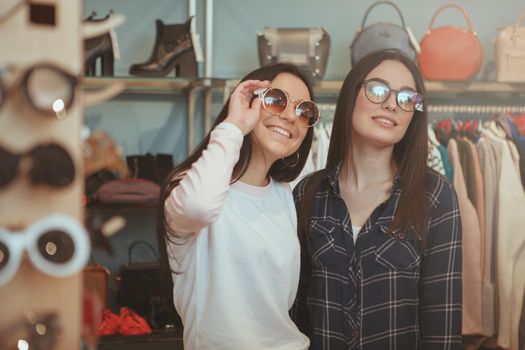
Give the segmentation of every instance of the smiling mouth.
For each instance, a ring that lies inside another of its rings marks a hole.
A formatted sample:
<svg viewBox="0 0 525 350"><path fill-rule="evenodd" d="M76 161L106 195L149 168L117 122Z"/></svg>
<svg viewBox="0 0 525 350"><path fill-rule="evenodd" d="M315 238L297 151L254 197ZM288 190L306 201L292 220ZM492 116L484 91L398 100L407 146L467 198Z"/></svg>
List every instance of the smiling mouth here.
<svg viewBox="0 0 525 350"><path fill-rule="evenodd" d="M395 126L398 124L393 121L393 120L383 117L373 117L371 118L380 122L388 125Z"/></svg>
<svg viewBox="0 0 525 350"><path fill-rule="evenodd" d="M291 137L291 133L288 131L280 127L272 125L271 125L267 127L269 130L277 133L286 137L290 139Z"/></svg>

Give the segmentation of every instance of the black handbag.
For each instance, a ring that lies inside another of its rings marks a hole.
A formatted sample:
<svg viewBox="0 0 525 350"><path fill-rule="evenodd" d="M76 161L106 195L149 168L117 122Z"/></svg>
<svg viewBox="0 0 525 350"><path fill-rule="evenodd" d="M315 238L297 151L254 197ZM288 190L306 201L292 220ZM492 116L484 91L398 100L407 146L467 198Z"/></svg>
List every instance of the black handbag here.
<svg viewBox="0 0 525 350"><path fill-rule="evenodd" d="M135 241L128 249L128 264L123 265L120 270L119 279L119 285L118 300L120 306L125 306L130 308L143 317L147 317L150 310L150 302L158 291L159 283L159 258L157 253L153 247L147 242L143 241ZM140 245L144 245L152 252L157 261L147 262L133 262L132 255L134 248Z"/></svg>
<svg viewBox="0 0 525 350"><path fill-rule="evenodd" d="M267 28L262 33L258 33L258 48L259 58L261 66L273 63L282 62L288 62L294 64L308 76L315 80L323 79L326 69L331 41L329 33L323 28Z"/></svg>
<svg viewBox="0 0 525 350"><path fill-rule="evenodd" d="M411 59L415 61L418 48L417 40L415 39L410 30L406 25L400 9L391 1L377 1L368 8L365 14L361 25L350 47L351 53L351 64L353 65L362 58L368 54L377 51L385 49L398 49ZM401 20L401 26L391 23L381 22L365 27L366 21L371 10L375 7L382 4L391 5L398 13Z"/></svg>
<svg viewBox="0 0 525 350"><path fill-rule="evenodd" d="M122 266L120 270L118 300L120 306L127 306L146 319L152 328L157 329L176 327L182 327L182 322L174 307L172 294L166 295L161 289L161 283L160 276L161 270L158 255L152 245L144 241L135 241L128 249L128 264ZM157 261L149 262L133 262L132 257L133 249L139 245L143 245L147 247L155 257Z"/></svg>

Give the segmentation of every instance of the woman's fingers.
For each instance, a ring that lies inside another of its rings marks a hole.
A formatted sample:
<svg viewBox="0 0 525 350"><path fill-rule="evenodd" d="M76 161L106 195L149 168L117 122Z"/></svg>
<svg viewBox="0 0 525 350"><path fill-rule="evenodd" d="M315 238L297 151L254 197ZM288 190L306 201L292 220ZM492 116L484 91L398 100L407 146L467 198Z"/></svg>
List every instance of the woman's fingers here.
<svg viewBox="0 0 525 350"><path fill-rule="evenodd" d="M268 87L270 83L269 81L247 80L238 85L230 97L228 116L226 120L238 126L245 135L251 131L259 118L259 116L261 105L261 100L258 98L254 99L254 90Z"/></svg>

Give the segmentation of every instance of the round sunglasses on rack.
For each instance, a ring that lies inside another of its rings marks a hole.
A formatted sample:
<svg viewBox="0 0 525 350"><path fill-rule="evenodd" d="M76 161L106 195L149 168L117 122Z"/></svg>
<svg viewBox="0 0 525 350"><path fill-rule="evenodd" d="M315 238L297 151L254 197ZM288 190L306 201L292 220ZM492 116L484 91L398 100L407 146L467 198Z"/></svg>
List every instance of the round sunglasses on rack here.
<svg viewBox="0 0 525 350"><path fill-rule="evenodd" d="M392 93L396 93L396 102L399 107L406 112L423 111L423 95L411 89L395 90L390 88L386 83L380 80L372 79L363 82L365 95L369 101L378 104L385 102L389 98Z"/></svg>
<svg viewBox="0 0 525 350"><path fill-rule="evenodd" d="M39 220L23 231L12 232L0 227L0 286L6 284L16 273L21 263L24 251L28 252L29 258L35 267L51 276L60 277L68 276L81 270L88 261L90 252L90 242L88 234L82 225L72 217L62 214L54 214Z"/></svg>
<svg viewBox="0 0 525 350"><path fill-rule="evenodd" d="M73 103L75 96L75 89L79 82L78 78L72 75L61 68L52 64L46 63L40 63L18 73L16 68L12 65L8 65L0 69L0 106L4 103L8 95L14 91L21 90L22 94L31 107L37 112L46 116L53 116L57 118L63 118ZM5 84L10 75L20 75L20 78L11 84Z"/></svg>
<svg viewBox="0 0 525 350"><path fill-rule="evenodd" d="M313 127L319 121L320 117L318 106L313 101L307 100L290 100L287 93L283 90L279 88L266 88L262 89L254 90L254 94L261 99L263 108L269 113L275 115L279 115L285 111L289 103L295 103L295 107L294 111L295 115L304 126Z"/></svg>

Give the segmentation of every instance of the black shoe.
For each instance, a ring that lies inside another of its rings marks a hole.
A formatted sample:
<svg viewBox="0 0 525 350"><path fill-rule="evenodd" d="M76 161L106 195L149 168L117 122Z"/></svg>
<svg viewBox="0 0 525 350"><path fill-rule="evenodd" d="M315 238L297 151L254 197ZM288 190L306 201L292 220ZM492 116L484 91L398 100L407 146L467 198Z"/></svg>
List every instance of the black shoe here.
<svg viewBox="0 0 525 350"><path fill-rule="evenodd" d="M193 17L190 17L184 24L165 24L159 19L156 20L156 34L155 43L149 60L143 63L133 64L129 69L130 74L144 76L165 76L175 69L175 75L179 77L197 77L197 65L196 58L191 36L190 29L191 22Z"/></svg>
<svg viewBox="0 0 525 350"><path fill-rule="evenodd" d="M100 75L105 76L114 76L114 60L113 45L111 37L109 33L102 34L103 35L84 40L84 58L85 76L97 76L97 61L100 60ZM112 10L108 15L101 19L95 19L94 17L97 13L92 13L85 21L103 21L108 19L112 15Z"/></svg>

